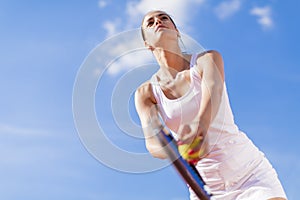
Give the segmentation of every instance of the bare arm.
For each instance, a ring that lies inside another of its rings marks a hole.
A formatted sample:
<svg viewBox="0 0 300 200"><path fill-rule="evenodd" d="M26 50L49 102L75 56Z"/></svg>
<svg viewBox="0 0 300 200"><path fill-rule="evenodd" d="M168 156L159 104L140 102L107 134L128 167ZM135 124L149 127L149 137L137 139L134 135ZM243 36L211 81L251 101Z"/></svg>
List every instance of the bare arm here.
<svg viewBox="0 0 300 200"><path fill-rule="evenodd" d="M151 153L152 156L158 158L163 159L167 158L167 156L163 150L162 147L154 134L155 134L155 129L157 129L161 128L161 123L159 122L157 109L155 99L153 96L151 85L148 81L138 88L135 94L135 106L140 119L144 134L145 138L146 146L147 150Z"/></svg>
<svg viewBox="0 0 300 200"><path fill-rule="evenodd" d="M202 88L202 98L199 115L199 121L203 122L209 126L210 122L214 119L215 115L216 115L220 105L224 87L224 67L223 60L221 56L218 52L214 51L208 51L203 57L199 57L197 61L197 66L200 70L200 74L202 71L202 81L203 79Z"/></svg>
<svg viewBox="0 0 300 200"><path fill-rule="evenodd" d="M219 108L223 91L224 81L224 72L223 61L221 56L218 52L214 51L208 51L198 57L196 67L198 72L202 78L202 96L200 108L198 114L193 122L188 125L184 125L179 128L179 139L186 143L190 143L194 140L196 136L205 136L211 122L214 118Z"/></svg>

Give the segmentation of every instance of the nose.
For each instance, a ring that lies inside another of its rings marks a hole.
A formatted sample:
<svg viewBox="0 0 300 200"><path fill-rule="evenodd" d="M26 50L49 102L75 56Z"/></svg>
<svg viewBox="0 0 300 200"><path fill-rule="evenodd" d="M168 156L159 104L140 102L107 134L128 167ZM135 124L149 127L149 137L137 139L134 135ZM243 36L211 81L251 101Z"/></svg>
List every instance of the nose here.
<svg viewBox="0 0 300 200"><path fill-rule="evenodd" d="M155 25L160 24L163 22L159 19L161 18L156 17L155 20Z"/></svg>

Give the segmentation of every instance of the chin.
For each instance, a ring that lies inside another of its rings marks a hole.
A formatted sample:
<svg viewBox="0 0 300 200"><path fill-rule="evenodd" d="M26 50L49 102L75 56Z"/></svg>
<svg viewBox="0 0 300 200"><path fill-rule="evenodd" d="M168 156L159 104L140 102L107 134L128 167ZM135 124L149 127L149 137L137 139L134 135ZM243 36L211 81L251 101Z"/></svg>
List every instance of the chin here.
<svg viewBox="0 0 300 200"><path fill-rule="evenodd" d="M178 43L177 33L175 36L174 31L170 32L171 31L158 31L156 35L152 38L152 43L154 47L162 48L166 46L169 46L170 42L173 43Z"/></svg>

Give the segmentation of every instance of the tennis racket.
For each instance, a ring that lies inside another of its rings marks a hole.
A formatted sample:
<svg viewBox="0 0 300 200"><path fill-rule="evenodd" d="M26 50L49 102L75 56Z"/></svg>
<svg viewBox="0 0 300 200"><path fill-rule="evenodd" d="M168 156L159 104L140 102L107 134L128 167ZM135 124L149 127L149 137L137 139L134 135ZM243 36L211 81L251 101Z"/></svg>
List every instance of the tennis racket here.
<svg viewBox="0 0 300 200"><path fill-rule="evenodd" d="M162 146L164 146L164 149L170 161L172 162L173 166L181 176L185 182L189 185L198 197L202 200L210 200L211 198L211 194L204 188L206 187L204 182L194 165L190 164L185 160L182 158L178 150L177 144L175 140L168 129L164 127L162 127L160 131L156 134Z"/></svg>

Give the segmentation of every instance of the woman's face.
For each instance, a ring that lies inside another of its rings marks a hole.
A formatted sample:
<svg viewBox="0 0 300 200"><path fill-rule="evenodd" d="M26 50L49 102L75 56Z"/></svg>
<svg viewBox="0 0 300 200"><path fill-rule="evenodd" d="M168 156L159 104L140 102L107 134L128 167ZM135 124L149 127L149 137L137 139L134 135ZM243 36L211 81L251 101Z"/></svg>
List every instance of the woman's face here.
<svg viewBox="0 0 300 200"><path fill-rule="evenodd" d="M149 13L144 17L144 19L142 25L143 32L145 41L148 45L155 47L156 46L160 43L165 41L165 39L176 39L177 42L178 31L174 23L171 19L168 14L162 11L154 11Z"/></svg>

